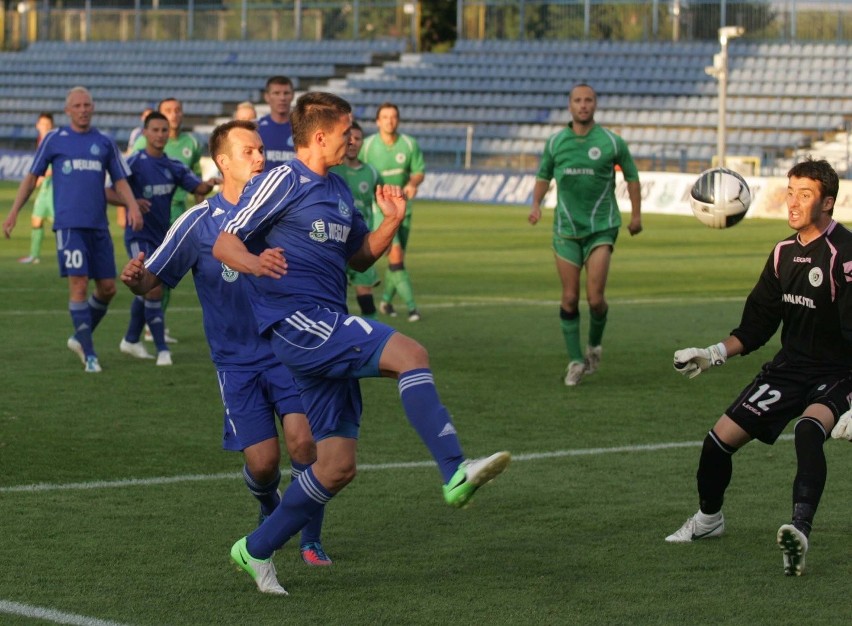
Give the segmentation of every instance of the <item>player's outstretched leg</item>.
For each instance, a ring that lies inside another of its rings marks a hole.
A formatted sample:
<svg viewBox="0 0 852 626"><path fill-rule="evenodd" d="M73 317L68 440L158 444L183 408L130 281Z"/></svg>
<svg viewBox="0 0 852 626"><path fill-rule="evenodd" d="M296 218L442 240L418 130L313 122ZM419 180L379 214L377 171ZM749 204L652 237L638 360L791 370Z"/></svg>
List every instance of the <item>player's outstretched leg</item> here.
<svg viewBox="0 0 852 626"><path fill-rule="evenodd" d="M443 488L445 501L452 506L459 508L465 507L478 489L495 478L507 468L511 460L511 454L507 451L502 451L483 458L463 461L456 472Z"/></svg>
<svg viewBox="0 0 852 626"><path fill-rule="evenodd" d="M248 552L246 548L247 537L243 537L232 546L230 553L232 559L238 566L252 577L261 592L276 595L290 595L280 584L277 579L277 574L271 558L263 559L255 559Z"/></svg>
<svg viewBox="0 0 852 626"><path fill-rule="evenodd" d="M808 549L808 539L806 535L792 524L785 524L780 527L777 533L777 542L782 552L784 571L785 575L790 576L800 576L804 574L805 566L805 559Z"/></svg>

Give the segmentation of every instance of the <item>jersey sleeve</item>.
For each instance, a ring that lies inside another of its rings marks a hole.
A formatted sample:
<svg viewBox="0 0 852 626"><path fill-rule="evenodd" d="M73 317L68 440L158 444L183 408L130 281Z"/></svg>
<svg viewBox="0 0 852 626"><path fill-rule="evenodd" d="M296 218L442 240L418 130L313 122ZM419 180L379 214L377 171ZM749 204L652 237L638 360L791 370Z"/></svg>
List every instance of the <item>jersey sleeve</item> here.
<svg viewBox="0 0 852 626"><path fill-rule="evenodd" d="M200 246L199 241L203 222L206 218L207 204L203 203L185 213L172 225L162 243L145 262L146 268L155 275L165 284L171 288L175 288L184 275L198 262Z"/></svg>
<svg viewBox="0 0 852 626"><path fill-rule="evenodd" d="M639 181L639 173L633 159L626 141L618 135L617 139L618 155L616 162L621 168L625 181L631 182L635 182Z"/></svg>
<svg viewBox="0 0 852 626"><path fill-rule="evenodd" d="M553 177L553 153L552 149L555 136L551 136L547 141L543 150L539 168L536 175L537 179L549 182Z"/></svg>
<svg viewBox="0 0 852 626"><path fill-rule="evenodd" d="M53 151L52 149L53 139L56 135L56 129L48 133L40 143L36 151L33 162L30 169L30 173L39 176L43 176L47 170L53 157Z"/></svg>
<svg viewBox="0 0 852 626"><path fill-rule="evenodd" d="M191 193L202 183L201 179L191 170L185 165L175 159L170 159L170 164L172 168L172 172L178 185L182 188Z"/></svg>
<svg viewBox="0 0 852 626"><path fill-rule="evenodd" d="M744 347L743 355L753 352L765 344L775 334L782 320L782 309L781 288L779 280L776 274L773 253L768 259L758 280L748 297L746 301L739 326L730 333L741 341Z"/></svg>
<svg viewBox="0 0 852 626"><path fill-rule="evenodd" d="M410 174L424 174L426 169L424 156L418 142L412 138L412 151L410 165Z"/></svg>
<svg viewBox="0 0 852 626"><path fill-rule="evenodd" d="M833 278L837 287L837 303L842 335L846 341L852 344L852 249L848 248L845 251L845 255L841 257L841 262L837 264Z"/></svg>
<svg viewBox="0 0 852 626"><path fill-rule="evenodd" d="M131 174L131 170L117 146L117 145L111 138L107 137L108 151L107 170L111 179L113 184L119 180L128 178Z"/></svg>
<svg viewBox="0 0 852 626"><path fill-rule="evenodd" d="M282 215L286 212L292 203L297 192L297 177L290 166L285 165L270 170L251 179L244 189L237 204L222 226L222 231L232 234L247 242L257 234L261 234Z"/></svg>

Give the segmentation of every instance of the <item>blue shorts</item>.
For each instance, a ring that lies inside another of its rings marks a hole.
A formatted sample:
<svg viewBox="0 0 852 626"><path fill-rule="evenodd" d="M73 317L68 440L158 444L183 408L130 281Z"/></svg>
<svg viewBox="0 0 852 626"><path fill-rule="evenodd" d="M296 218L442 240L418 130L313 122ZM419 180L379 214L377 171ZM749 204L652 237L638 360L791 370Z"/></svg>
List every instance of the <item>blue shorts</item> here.
<svg viewBox="0 0 852 626"><path fill-rule="evenodd" d="M139 239L125 239L125 244L126 250L130 259L134 259L141 252L145 252L145 258L148 259L158 246L147 240Z"/></svg>
<svg viewBox="0 0 852 626"><path fill-rule="evenodd" d="M76 276L85 276L92 279L107 279L116 277L116 272L113 243L109 231L104 229L71 229L58 229L55 234L58 263L61 277Z"/></svg>
<svg viewBox="0 0 852 626"><path fill-rule="evenodd" d="M262 370L237 370L217 371L217 375L224 408L223 448L227 450L239 451L265 440L278 437L276 414L281 418L291 413L304 413L302 403L291 373L282 365L278 364Z"/></svg>
<svg viewBox="0 0 852 626"><path fill-rule="evenodd" d="M383 348L395 330L381 322L317 307L313 309L294 312L271 328L268 334L273 352L293 373L316 441L332 436L357 437L361 411L361 398L358 378L380 376L379 361Z"/></svg>

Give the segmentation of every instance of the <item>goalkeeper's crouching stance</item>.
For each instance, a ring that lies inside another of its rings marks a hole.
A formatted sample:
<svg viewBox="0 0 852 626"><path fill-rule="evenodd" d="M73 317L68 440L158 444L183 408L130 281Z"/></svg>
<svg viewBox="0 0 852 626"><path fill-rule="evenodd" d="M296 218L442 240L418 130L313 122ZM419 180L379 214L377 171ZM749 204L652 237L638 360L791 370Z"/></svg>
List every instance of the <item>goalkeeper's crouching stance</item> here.
<svg viewBox="0 0 852 626"><path fill-rule="evenodd" d="M830 432L837 438L852 439L852 417L849 400L852 393L852 278L845 273L852 267L852 233L831 218L839 185L837 175L827 162L808 160L794 166L790 171L787 198L788 224L797 232L776 245L745 305L740 324L724 341L706 348L687 348L674 352L674 369L691 379L712 367L722 366L731 356L748 354L765 344L782 324L781 349L759 372L721 416L704 440L697 472L699 510L665 540L672 543L685 543L722 535L726 529L722 508L725 492L732 476L732 458L735 452L753 439L772 445L790 421L797 420L793 431L798 468L793 484L791 521L779 527L776 538L783 555L784 574L800 576L804 573L809 537L826 480L827 470L823 446Z"/></svg>

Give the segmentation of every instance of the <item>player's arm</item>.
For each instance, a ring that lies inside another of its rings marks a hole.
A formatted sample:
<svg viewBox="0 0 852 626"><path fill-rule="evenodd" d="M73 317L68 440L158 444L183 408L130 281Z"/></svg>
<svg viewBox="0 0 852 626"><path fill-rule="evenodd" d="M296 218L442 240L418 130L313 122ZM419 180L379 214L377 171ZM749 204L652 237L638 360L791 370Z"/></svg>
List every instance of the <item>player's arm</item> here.
<svg viewBox="0 0 852 626"><path fill-rule="evenodd" d="M3 230L6 238L10 238L11 233L15 226L17 221L17 217L21 209L26 203L31 195L36 186L38 176L32 173L27 173L24 177L20 184L8 215L6 219L3 223Z"/></svg>
<svg viewBox="0 0 852 626"><path fill-rule="evenodd" d="M405 215L406 199L402 189L398 186L392 185L381 185L376 187L376 205L382 213L384 218L376 230L369 233L365 236L362 245L348 260L349 267L357 271L364 271L374 264L389 247Z"/></svg>
<svg viewBox="0 0 852 626"><path fill-rule="evenodd" d="M140 231L143 227L143 217L139 206L126 179L123 178L118 180L114 181L113 187L117 194L121 202L127 209L127 222L134 231Z"/></svg>
<svg viewBox="0 0 852 626"><path fill-rule="evenodd" d="M532 226L536 224L541 220L541 204L550 186L550 181L537 178L535 182L532 194L532 205L528 220Z"/></svg>
<svg viewBox="0 0 852 626"><path fill-rule="evenodd" d="M274 278L280 278L286 273L287 265L282 248L268 248L259 255L251 253L240 238L236 235L224 231L219 234L212 250L213 256L220 261L224 263L230 268L241 273Z"/></svg>
<svg viewBox="0 0 852 626"><path fill-rule="evenodd" d="M120 278L125 285L136 295L144 295L154 288L160 285L162 281L145 267L144 262L145 252L140 252L136 257L131 259L121 271Z"/></svg>
<svg viewBox="0 0 852 626"><path fill-rule="evenodd" d="M631 235L637 235L642 231L641 212L641 186L639 181L627 181L627 188L628 194L631 204L631 219L628 225L628 230Z"/></svg>
<svg viewBox="0 0 852 626"><path fill-rule="evenodd" d="M737 336L731 335L723 341L706 348L688 348L679 350L674 353L673 363L675 370L689 378L693 378L713 366L723 365L729 357L741 354L744 350L744 346Z"/></svg>
<svg viewBox="0 0 852 626"><path fill-rule="evenodd" d="M416 173L411 175L405 186L404 191L405 195L408 200L412 200L416 197L418 188L425 178L425 173Z"/></svg>

